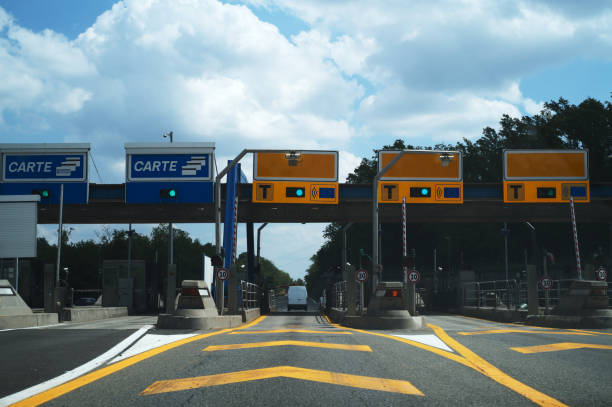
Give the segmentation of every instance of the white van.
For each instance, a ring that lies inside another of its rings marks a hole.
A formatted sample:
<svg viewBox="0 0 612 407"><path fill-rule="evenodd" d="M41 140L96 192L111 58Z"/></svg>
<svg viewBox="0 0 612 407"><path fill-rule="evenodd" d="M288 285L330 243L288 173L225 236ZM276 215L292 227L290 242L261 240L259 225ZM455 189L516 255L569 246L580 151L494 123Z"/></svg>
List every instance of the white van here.
<svg viewBox="0 0 612 407"><path fill-rule="evenodd" d="M288 310L291 310L293 308L302 308L307 312L307 297L308 299L306 287L302 286L290 286L288 289Z"/></svg>

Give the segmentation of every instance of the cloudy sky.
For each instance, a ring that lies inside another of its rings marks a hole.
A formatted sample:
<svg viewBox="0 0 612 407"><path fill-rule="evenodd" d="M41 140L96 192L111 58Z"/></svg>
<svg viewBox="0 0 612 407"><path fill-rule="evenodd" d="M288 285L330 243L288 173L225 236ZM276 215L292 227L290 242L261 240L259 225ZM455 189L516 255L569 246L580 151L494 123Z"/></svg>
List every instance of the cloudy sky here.
<svg viewBox="0 0 612 407"><path fill-rule="evenodd" d="M0 142L89 142L100 174L91 171L90 182L119 183L124 182L124 142L163 142L162 133L173 130L176 141L215 141L219 166L246 148L339 149L341 180L374 150L399 138L418 145L478 138L484 126L496 127L502 113L516 116L539 113L543 102L563 97L576 104L588 97L609 101L612 90L612 1L535 0L387 1L277 0L224 1L205 0L52 0L0 0ZM302 277L312 255L320 245L322 225L269 225L262 234L262 253L295 278ZM213 225L177 225L205 241L212 241ZM74 225L73 240L92 237L101 227ZM56 233L50 225L40 225L39 233L53 240ZM137 232L149 233L151 225L137 225ZM238 250L245 250L244 228ZM251 160L242 165L250 177Z"/></svg>

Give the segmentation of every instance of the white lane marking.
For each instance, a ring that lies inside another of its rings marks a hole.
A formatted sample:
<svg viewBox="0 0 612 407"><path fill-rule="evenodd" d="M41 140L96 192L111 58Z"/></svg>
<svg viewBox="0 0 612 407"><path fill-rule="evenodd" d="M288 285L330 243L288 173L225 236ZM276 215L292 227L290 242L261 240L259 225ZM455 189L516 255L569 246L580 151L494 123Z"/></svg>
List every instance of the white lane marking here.
<svg viewBox="0 0 612 407"><path fill-rule="evenodd" d="M38 329L41 329L50 327L54 327L62 325L63 324L60 323L56 324L47 325L37 326L28 327L16 328L12 328L0 329L0 332L10 331L19 330Z"/></svg>
<svg viewBox="0 0 612 407"><path fill-rule="evenodd" d="M61 375L47 381L12 394L0 399L0 406L7 406L25 399L52 388L67 382L88 372L102 365L122 352L145 334L147 330L153 328L153 325L146 325L141 328L101 355L94 359L80 366Z"/></svg>
<svg viewBox="0 0 612 407"><path fill-rule="evenodd" d="M196 334L165 335L164 335L147 334L132 346L116 357L107 363L111 364L146 351L180 340L195 336Z"/></svg>
<svg viewBox="0 0 612 407"><path fill-rule="evenodd" d="M441 340L435 335L430 334L422 335L400 335L394 334L394 336L417 342L434 347L450 352L455 352L450 348Z"/></svg>

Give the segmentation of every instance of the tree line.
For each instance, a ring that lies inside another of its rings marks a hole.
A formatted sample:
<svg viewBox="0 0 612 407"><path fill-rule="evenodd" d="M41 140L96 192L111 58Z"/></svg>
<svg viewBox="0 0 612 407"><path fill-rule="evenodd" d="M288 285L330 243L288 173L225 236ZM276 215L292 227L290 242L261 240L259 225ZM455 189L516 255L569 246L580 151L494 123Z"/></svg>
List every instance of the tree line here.
<svg viewBox="0 0 612 407"><path fill-rule="evenodd" d="M463 154L463 182L501 182L503 178L502 150L507 149L589 149L589 179L593 182L612 182L612 110L612 103L588 98L577 105L571 104L564 98L545 103L540 114L515 118L505 115L500 118L499 131L487 126L476 141L465 139L454 144L437 144L429 146L415 146L399 139L380 149L457 150ZM461 269L476 270L476 279L493 278L504 262L502 224L431 224L417 223L408 225L408 247L416 248L416 265L425 277L432 277L434 261L443 275L449 276ZM331 283L340 279L342 224L332 222L324 231L325 242L313 256L305 278L309 292L318 294ZM569 223L538 225L538 239L543 248L555 258L555 264L550 264L555 277L570 276L575 261ZM579 226L580 241L584 262L596 265L609 263L610 239L608 225L583 224ZM385 267L383 278L401 280L401 227L398 220L397 224L382 224L381 260ZM355 224L347 232L348 262L356 266L367 261L367 256L361 256L360 251L371 252L371 224ZM521 224L509 225L509 250L513 279L525 267L524 255L530 240L529 231ZM377 153L375 149L371 158L363 158L360 164L347 178L346 183L371 184L378 169Z"/></svg>
<svg viewBox="0 0 612 407"><path fill-rule="evenodd" d="M128 229L112 229L106 226L96 233L97 238L74 242L70 241L71 228L65 229L62 236L61 277L66 280L70 286L76 289L101 288L103 260L127 260L129 233ZM173 228L173 256L177 269L177 280L194 279L202 279L203 254L211 258L215 253L215 246L210 243L203 243L193 238L185 231L178 228ZM144 260L149 268L153 268L161 274L160 282L165 274L168 262L168 224L159 224L147 235L132 231L132 247L131 256L133 260ZM289 274L277 268L272 261L262 257L260 265L260 277L258 283L265 284L270 288L294 283ZM38 237L38 262L44 264L56 264L57 244L51 244L43 237ZM238 267L247 265L247 253L243 252L237 258ZM68 268L69 272L65 275L63 269Z"/></svg>

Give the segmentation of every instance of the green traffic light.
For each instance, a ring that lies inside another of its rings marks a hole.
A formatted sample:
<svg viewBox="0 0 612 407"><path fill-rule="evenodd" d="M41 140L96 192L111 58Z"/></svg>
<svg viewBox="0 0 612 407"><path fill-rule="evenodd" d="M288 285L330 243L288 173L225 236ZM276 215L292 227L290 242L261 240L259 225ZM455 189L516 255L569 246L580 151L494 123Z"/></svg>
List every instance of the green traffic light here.
<svg viewBox="0 0 612 407"><path fill-rule="evenodd" d="M428 195L428 191L429 192L427 188L422 188L421 191L421 195L425 196Z"/></svg>
<svg viewBox="0 0 612 407"><path fill-rule="evenodd" d="M172 189L171 188L168 192L169 197L174 198L176 195L176 190Z"/></svg>
<svg viewBox="0 0 612 407"><path fill-rule="evenodd" d="M299 197L303 196L304 192L303 189L297 189L296 191L296 195Z"/></svg>
<svg viewBox="0 0 612 407"><path fill-rule="evenodd" d="M41 193L41 197L46 198L50 197L49 196L49 191L47 190L42 190Z"/></svg>

